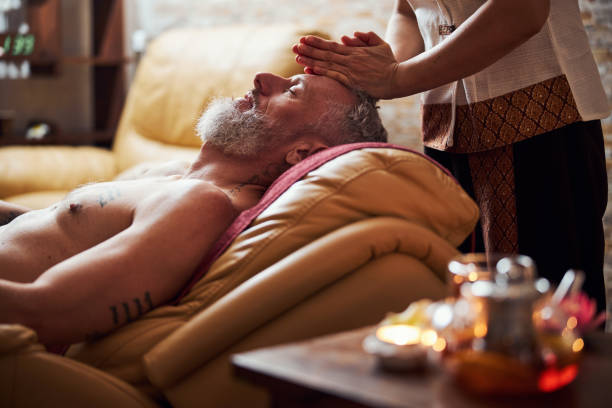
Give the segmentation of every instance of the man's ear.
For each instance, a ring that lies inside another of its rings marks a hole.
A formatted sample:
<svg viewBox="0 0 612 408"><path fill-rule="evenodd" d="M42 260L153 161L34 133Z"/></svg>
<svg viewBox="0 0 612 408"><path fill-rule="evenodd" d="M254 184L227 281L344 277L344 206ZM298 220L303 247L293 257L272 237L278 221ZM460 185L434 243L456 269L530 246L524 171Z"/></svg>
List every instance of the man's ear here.
<svg viewBox="0 0 612 408"><path fill-rule="evenodd" d="M314 154L329 147L329 145L323 142L319 141L299 141L295 143L287 153L285 157L285 161L290 165L294 165L303 160L309 156Z"/></svg>

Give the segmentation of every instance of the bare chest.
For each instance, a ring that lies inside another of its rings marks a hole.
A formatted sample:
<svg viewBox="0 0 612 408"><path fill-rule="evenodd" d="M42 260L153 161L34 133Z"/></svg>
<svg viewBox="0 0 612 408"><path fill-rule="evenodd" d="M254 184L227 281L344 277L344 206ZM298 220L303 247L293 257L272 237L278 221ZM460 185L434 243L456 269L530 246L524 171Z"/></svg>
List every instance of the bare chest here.
<svg viewBox="0 0 612 408"><path fill-rule="evenodd" d="M101 183L86 185L75 190L67 195L65 199L48 208L25 213L0 229L0 269L13 271L17 274L27 276L22 281L30 280L46 269L68 258L94 246L121 232L133 223L134 215L143 204L152 200L160 200L177 189L172 187L178 181L170 179L153 179L147 180Z"/></svg>
<svg viewBox="0 0 612 408"><path fill-rule="evenodd" d="M142 202L152 195L158 194L166 188L166 183L152 182L148 181L136 183L132 181L121 182L99 183L84 186L68 194L64 200L58 204L52 212L58 227L64 232L90 243L100 242L128 227L132 222L134 212Z"/></svg>

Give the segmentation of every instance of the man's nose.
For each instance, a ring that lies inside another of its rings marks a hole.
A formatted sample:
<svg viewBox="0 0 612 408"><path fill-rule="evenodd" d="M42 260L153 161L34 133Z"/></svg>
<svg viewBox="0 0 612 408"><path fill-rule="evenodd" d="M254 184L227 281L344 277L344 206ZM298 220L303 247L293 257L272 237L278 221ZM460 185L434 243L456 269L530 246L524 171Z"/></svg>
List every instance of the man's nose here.
<svg viewBox="0 0 612 408"><path fill-rule="evenodd" d="M260 73L255 74L254 81L254 85L257 90L263 95L268 96L280 91L281 93L284 86L288 79L279 76L271 73Z"/></svg>

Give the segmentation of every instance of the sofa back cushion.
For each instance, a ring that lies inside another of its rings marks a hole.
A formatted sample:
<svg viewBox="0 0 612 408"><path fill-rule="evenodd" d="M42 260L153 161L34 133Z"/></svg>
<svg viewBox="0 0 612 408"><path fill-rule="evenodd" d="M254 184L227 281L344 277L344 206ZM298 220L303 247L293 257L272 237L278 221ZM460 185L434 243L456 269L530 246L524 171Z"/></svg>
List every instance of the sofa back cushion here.
<svg viewBox="0 0 612 408"><path fill-rule="evenodd" d="M128 96L114 146L118 159L119 172L140 162L172 159L193 159L201 144L194 130L199 116L213 98L218 96L239 97L252 88L254 75L258 72L271 72L285 77L301 73L303 68L295 62L291 47L303 35L311 33L323 35L317 31L301 29L292 25L246 26L205 28L184 28L167 31L152 41L140 63Z"/></svg>

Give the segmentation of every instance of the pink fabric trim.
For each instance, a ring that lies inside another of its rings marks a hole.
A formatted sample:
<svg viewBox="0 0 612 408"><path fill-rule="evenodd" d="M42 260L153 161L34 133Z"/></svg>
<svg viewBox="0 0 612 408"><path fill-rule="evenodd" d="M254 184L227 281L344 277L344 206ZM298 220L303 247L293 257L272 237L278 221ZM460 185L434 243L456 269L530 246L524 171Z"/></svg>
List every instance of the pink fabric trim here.
<svg viewBox="0 0 612 408"><path fill-rule="evenodd" d="M302 178L309 172L319 167L329 161L339 156L355 150L370 148L390 148L414 153L430 161L442 170L454 180L457 181L448 170L434 160L421 153L409 148L388 143L370 142L341 145L326 149L307 158L292 167L284 173L269 187L260 201L254 206L242 212L216 242L203 259L190 281L171 304L177 304L206 273L212 264L225 250L238 235L250 225L252 221L293 184Z"/></svg>

